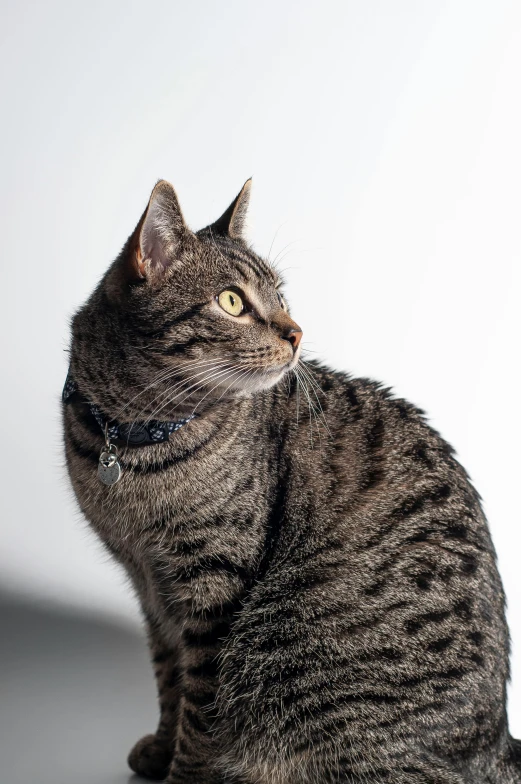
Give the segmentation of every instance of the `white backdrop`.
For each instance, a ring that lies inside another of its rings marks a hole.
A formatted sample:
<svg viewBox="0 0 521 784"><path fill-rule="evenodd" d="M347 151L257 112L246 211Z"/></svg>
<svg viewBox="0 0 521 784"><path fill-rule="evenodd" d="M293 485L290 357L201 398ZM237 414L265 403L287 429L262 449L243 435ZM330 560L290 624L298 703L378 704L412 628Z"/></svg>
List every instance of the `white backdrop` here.
<svg viewBox="0 0 521 784"><path fill-rule="evenodd" d="M75 508L64 474L58 400L67 366L68 318L87 295L137 222L154 182L161 176L174 182L189 223L196 229L217 217L251 174L254 180L250 235L257 251L279 257L295 319L304 327L306 347L338 368L379 378L428 411L432 422L455 447L484 499L507 593L514 654L510 710L512 730L521 737L521 599L519 477L521 472L519 398L521 154L521 3L517 0L374 0L177 2L3 2L0 30L2 99L0 200L2 224L2 406L0 583L7 589L27 594L33 600L64 601L88 612L107 613L135 624L135 606L118 571L100 550Z"/></svg>

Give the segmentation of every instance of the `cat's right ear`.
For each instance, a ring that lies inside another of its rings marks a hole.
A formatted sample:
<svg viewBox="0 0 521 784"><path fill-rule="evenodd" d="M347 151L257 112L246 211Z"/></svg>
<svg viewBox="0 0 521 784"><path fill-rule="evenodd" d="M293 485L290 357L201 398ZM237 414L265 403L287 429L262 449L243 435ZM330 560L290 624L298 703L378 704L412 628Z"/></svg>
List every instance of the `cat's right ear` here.
<svg viewBox="0 0 521 784"><path fill-rule="evenodd" d="M247 214L250 198L252 179L250 178L245 183L237 196L220 218L204 230L209 233L238 240L243 240Z"/></svg>
<svg viewBox="0 0 521 784"><path fill-rule="evenodd" d="M190 232L185 223L174 188L166 180L160 180L153 189L148 205L131 238L127 262L127 269L131 280L148 280L154 283L161 279L168 267L174 263L178 257L179 248L183 240Z"/></svg>

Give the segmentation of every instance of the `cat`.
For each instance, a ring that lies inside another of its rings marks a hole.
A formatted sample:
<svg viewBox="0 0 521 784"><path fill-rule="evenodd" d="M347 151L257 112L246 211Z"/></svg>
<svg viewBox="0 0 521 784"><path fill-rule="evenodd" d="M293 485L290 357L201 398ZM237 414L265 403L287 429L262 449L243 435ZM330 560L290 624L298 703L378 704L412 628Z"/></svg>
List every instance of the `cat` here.
<svg viewBox="0 0 521 784"><path fill-rule="evenodd" d="M509 648L502 587L487 524L476 492L450 446L426 422L422 412L372 380L354 378L302 359L302 330L290 316L277 271L250 248L244 237L250 180L218 221L194 234L186 225L173 186L159 181L136 228L90 298L73 318L69 377L64 391L63 424L68 470L81 510L108 550L127 572L142 608L159 695L160 719L156 732L141 739L130 752L129 765L137 774L178 784L319 784L514 784L521 781L521 743L509 736L505 704ZM317 415L311 421L302 407L306 390Z"/></svg>

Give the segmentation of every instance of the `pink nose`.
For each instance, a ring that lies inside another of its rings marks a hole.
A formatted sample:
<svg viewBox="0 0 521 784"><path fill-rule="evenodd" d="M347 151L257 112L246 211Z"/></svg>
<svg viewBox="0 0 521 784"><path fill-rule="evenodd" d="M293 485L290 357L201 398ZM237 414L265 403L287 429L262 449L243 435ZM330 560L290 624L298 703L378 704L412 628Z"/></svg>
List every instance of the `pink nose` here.
<svg viewBox="0 0 521 784"><path fill-rule="evenodd" d="M294 352L296 352L301 340L303 333L301 329L297 327L288 331L283 337L291 343Z"/></svg>

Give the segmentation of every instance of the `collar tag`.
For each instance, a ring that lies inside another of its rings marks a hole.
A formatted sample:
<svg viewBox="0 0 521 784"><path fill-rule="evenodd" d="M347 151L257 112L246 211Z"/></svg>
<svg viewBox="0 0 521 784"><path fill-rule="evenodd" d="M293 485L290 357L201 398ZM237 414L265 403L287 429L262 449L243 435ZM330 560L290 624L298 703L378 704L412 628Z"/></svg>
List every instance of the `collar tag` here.
<svg viewBox="0 0 521 784"><path fill-rule="evenodd" d="M108 486L116 484L122 476L122 469L119 460L117 447L109 441L108 426L106 423L105 428L105 444L101 451L98 466L98 477L101 482Z"/></svg>

